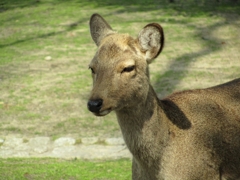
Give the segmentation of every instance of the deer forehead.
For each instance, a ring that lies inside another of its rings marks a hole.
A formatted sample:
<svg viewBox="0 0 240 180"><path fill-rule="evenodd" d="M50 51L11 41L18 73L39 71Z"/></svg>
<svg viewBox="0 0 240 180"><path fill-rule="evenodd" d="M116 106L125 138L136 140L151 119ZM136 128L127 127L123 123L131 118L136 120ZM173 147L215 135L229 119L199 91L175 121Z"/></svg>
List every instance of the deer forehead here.
<svg viewBox="0 0 240 180"><path fill-rule="evenodd" d="M101 66L108 67L106 66L122 67L126 66L135 65L135 63L134 59L136 59L139 55L140 51L135 39L134 40L131 36L124 34L115 34L107 36L103 39L94 58L91 63L91 66Z"/></svg>

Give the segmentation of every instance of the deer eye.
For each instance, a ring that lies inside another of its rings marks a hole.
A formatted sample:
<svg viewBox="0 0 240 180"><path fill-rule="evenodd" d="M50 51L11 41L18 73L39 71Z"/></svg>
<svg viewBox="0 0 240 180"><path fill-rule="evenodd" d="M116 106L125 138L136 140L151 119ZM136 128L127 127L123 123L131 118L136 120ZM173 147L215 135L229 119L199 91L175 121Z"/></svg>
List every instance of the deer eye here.
<svg viewBox="0 0 240 180"><path fill-rule="evenodd" d="M95 72L93 68L89 67L89 69L90 69L92 74L95 74Z"/></svg>
<svg viewBox="0 0 240 180"><path fill-rule="evenodd" d="M122 73L126 72L130 72L134 70L135 68L135 66L133 65L131 66L125 67L122 71Z"/></svg>

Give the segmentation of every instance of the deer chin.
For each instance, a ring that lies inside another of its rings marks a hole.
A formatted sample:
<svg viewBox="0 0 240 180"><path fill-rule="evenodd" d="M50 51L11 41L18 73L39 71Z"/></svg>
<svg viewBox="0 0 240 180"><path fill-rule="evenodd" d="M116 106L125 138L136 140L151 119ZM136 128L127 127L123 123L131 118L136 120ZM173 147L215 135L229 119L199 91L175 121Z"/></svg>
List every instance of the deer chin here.
<svg viewBox="0 0 240 180"><path fill-rule="evenodd" d="M97 113L94 113L94 115L99 116L104 116L110 113L112 110L111 108L104 110Z"/></svg>

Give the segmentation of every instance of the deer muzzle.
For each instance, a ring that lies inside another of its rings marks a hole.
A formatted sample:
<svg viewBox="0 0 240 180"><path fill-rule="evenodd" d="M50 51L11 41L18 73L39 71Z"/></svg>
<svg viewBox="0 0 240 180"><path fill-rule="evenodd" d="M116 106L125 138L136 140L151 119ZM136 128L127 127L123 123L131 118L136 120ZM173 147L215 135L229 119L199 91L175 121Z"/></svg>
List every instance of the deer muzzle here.
<svg viewBox="0 0 240 180"><path fill-rule="evenodd" d="M90 111L94 113L99 113L100 109L102 108L103 100L101 99L96 99L94 100L89 100L87 105L89 110Z"/></svg>

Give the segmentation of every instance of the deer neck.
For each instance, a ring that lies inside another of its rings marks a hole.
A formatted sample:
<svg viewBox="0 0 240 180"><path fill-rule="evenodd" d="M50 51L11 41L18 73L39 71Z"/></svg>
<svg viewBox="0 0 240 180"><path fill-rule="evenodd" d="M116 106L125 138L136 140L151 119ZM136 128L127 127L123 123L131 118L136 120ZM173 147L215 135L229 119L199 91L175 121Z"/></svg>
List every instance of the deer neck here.
<svg viewBox="0 0 240 180"><path fill-rule="evenodd" d="M156 94L150 85L146 101L141 103L134 107L129 108L124 108L116 112L119 124L126 144L133 155L138 155L144 158L142 154L152 154L152 156L156 156L156 153L161 153L161 149L167 141L168 137L168 130L167 123L163 122L166 120L164 115L163 110L159 101Z"/></svg>

